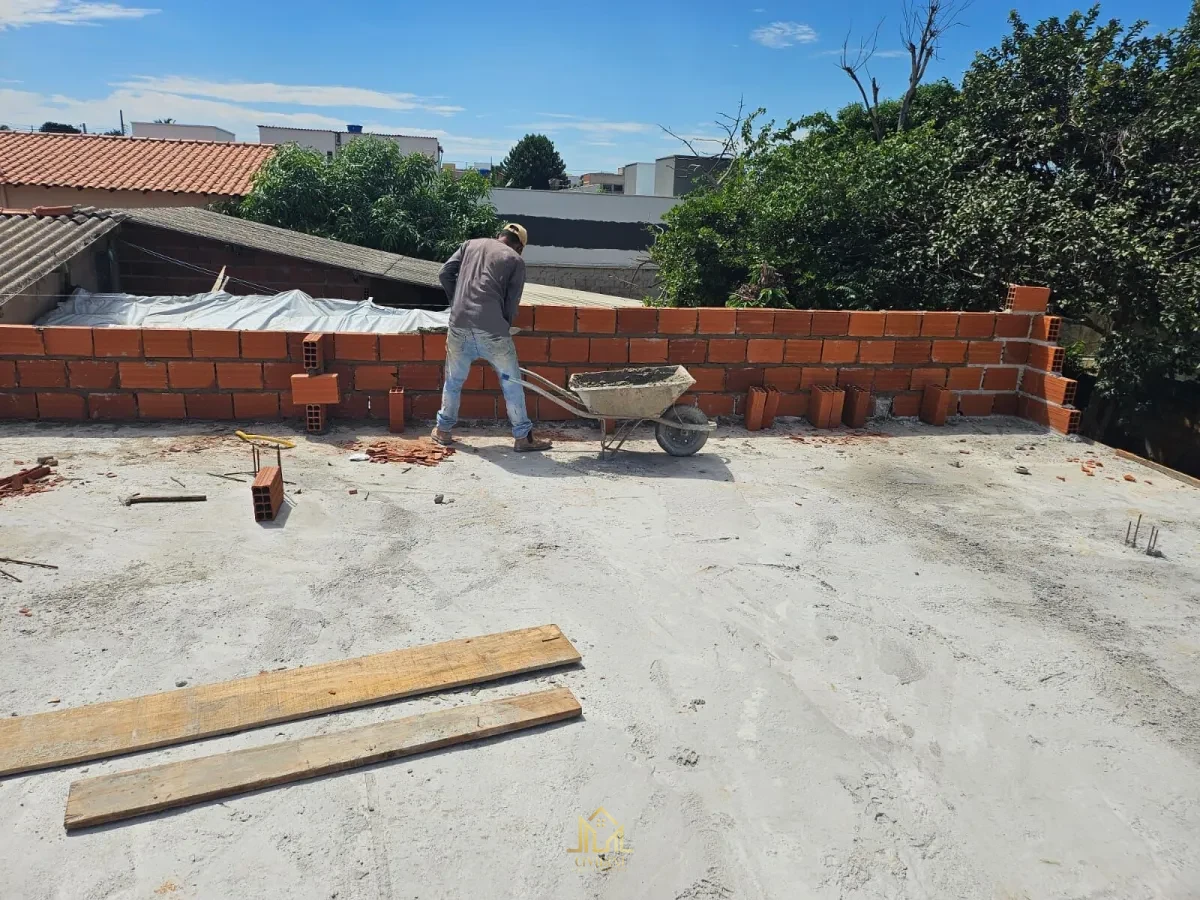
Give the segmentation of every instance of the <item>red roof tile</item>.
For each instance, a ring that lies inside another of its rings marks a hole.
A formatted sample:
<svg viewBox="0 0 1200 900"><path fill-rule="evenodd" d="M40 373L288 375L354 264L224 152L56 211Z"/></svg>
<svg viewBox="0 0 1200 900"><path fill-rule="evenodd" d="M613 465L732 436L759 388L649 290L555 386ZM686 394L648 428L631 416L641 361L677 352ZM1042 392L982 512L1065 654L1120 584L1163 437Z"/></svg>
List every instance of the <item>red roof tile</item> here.
<svg viewBox="0 0 1200 900"><path fill-rule="evenodd" d="M0 183L8 184L237 196L249 193L253 174L276 149L273 145L225 142L139 138L113 136L0 132Z"/></svg>

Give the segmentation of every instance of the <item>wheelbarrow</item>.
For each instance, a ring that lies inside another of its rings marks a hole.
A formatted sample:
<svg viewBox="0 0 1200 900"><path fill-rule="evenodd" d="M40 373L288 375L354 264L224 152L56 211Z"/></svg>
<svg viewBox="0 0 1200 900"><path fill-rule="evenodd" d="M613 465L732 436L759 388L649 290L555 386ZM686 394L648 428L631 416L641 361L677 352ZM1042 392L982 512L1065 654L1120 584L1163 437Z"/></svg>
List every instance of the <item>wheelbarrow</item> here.
<svg viewBox="0 0 1200 900"><path fill-rule="evenodd" d="M675 403L695 382L683 366L654 366L571 375L568 389L564 389L534 372L521 368L523 386L579 417L599 421L601 430L601 457L614 455L637 427L645 422L656 423L655 437L660 447L672 456L690 456L700 450L716 426L699 407ZM610 423L614 423L613 432L609 432Z"/></svg>

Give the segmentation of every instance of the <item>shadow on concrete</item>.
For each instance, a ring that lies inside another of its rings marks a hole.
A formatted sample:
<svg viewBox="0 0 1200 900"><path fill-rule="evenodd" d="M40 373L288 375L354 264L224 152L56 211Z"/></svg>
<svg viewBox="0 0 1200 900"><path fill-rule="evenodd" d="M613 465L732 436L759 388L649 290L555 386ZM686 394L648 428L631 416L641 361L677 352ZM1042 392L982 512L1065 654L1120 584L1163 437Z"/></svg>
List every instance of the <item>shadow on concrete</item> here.
<svg viewBox="0 0 1200 900"><path fill-rule="evenodd" d="M506 445L494 445L475 448L472 452L481 459L519 477L543 478L596 476L688 479L733 482L734 476L715 445L709 444L691 457L674 457L656 447L651 451L623 448L614 455L600 459L599 437L593 442L558 442L549 453L518 452Z"/></svg>

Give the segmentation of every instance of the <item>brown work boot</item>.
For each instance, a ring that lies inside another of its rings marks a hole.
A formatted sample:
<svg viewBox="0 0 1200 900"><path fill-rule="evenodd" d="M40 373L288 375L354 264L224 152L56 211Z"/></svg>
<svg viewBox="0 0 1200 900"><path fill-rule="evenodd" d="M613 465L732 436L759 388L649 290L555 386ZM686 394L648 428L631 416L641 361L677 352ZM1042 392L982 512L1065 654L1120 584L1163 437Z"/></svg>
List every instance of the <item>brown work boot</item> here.
<svg viewBox="0 0 1200 900"><path fill-rule="evenodd" d="M548 440L536 438L532 431L523 438L516 438L514 441L514 449L519 452L542 451L551 449L552 443Z"/></svg>
<svg viewBox="0 0 1200 900"><path fill-rule="evenodd" d="M442 430L435 426L431 433L432 440L437 444L444 446L449 446L456 442L451 432Z"/></svg>

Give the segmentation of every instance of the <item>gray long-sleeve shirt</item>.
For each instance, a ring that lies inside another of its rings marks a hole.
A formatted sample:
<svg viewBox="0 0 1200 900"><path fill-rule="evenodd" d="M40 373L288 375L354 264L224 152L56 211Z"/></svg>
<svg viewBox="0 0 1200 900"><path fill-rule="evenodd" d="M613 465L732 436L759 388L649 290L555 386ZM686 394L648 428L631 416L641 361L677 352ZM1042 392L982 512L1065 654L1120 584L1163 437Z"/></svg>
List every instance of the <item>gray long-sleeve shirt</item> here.
<svg viewBox="0 0 1200 900"><path fill-rule="evenodd" d="M475 328L506 337L517 313L525 282L525 263L521 255L496 238L481 238L466 241L440 269L439 280L450 302L449 326Z"/></svg>

